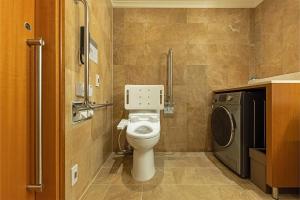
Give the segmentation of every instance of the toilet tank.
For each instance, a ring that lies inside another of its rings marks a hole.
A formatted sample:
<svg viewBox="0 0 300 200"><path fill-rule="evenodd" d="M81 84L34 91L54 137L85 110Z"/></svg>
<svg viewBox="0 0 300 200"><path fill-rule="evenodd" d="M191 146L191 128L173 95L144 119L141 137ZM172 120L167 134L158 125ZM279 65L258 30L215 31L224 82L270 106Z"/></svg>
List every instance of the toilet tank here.
<svg viewBox="0 0 300 200"><path fill-rule="evenodd" d="M124 101L125 109L128 110L162 110L164 107L164 86L162 85L125 85L125 96Z"/></svg>

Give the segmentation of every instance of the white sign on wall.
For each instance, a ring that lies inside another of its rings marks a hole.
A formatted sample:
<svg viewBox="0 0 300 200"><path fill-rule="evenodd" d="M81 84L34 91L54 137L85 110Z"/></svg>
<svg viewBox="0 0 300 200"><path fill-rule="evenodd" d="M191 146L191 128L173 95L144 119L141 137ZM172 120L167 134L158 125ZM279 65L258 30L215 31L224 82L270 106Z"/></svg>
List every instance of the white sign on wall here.
<svg viewBox="0 0 300 200"><path fill-rule="evenodd" d="M90 48L89 57L94 63L98 64L98 50L96 42L94 40L90 39Z"/></svg>

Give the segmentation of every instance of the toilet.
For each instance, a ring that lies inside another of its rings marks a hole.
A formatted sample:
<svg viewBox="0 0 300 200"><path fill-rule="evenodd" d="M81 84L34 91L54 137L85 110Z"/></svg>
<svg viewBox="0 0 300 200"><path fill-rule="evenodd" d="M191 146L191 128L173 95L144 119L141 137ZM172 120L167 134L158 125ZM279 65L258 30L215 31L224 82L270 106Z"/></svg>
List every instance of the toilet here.
<svg viewBox="0 0 300 200"><path fill-rule="evenodd" d="M146 181L151 179L155 174L154 153L153 149L155 145L159 142L160 136L160 112L164 107L164 89L163 85L125 85L125 109L129 111L128 123L127 127L126 136L128 143L134 148L133 155L133 167L131 173L134 179L138 181Z"/></svg>

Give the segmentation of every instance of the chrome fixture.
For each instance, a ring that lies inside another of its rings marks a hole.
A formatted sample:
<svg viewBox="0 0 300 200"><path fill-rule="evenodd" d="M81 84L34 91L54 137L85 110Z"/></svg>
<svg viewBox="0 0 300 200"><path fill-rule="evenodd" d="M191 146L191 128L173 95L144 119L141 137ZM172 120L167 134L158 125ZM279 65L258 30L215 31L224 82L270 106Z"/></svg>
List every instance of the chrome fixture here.
<svg viewBox="0 0 300 200"><path fill-rule="evenodd" d="M84 121L92 118L93 116L94 110L102 108L106 108L114 105L111 103L107 103L109 102L102 104L90 103L88 107L81 101L73 101L72 104L72 122L75 123L82 121Z"/></svg>
<svg viewBox="0 0 300 200"><path fill-rule="evenodd" d="M166 114L173 114L174 112L173 92L173 51L171 47L168 52L167 59L167 90L164 112Z"/></svg>
<svg viewBox="0 0 300 200"><path fill-rule="evenodd" d="M44 45L44 41L41 37L41 39L28 39L27 41L27 45L31 47L35 47L36 55L36 76L37 74L35 86L36 84L36 93L37 91L36 98L36 116L35 123L36 125L35 130L36 134L35 139L36 139L35 146L35 162L36 166L35 168L36 172L35 176L36 180L36 183L31 185L27 185L27 189L39 192L42 192L43 188L43 176L42 153L43 149L42 140L43 136L42 129L42 79L42 49Z"/></svg>
<svg viewBox="0 0 300 200"><path fill-rule="evenodd" d="M73 122L77 122L85 120L92 118L93 114L93 110L99 108L110 106L112 106L112 104L111 103L101 104L97 104L93 102L90 102L89 97L89 46L90 42L89 31L89 10L87 0L74 0L76 4L77 3L80 2L83 4L84 8L84 100L82 101L76 101L72 102L72 120Z"/></svg>
<svg viewBox="0 0 300 200"><path fill-rule="evenodd" d="M81 2L84 6L84 46L84 102L83 102L88 108L89 106L89 66L89 13L88 4L86 0L75 0L76 3Z"/></svg>

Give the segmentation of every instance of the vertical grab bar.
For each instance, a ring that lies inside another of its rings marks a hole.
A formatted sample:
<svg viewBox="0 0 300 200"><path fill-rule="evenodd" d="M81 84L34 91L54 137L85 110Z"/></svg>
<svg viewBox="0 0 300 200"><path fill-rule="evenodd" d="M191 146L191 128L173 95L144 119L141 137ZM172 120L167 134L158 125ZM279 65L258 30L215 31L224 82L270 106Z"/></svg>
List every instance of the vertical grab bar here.
<svg viewBox="0 0 300 200"><path fill-rule="evenodd" d="M36 121L36 142L35 146L36 158L35 156L36 162L36 173L35 177L36 179L36 183L32 185L27 185L27 189L35 191L42 192L43 188L43 167L42 163L43 159L42 154L43 150L42 141L43 136L42 129L42 49L44 45L44 42L42 38L37 40L33 39L28 39L26 44L30 46L34 46L36 50L36 67L37 65L36 71L37 69L36 75L37 73L36 84L37 91L36 100L37 103L36 108L37 112Z"/></svg>
<svg viewBox="0 0 300 200"><path fill-rule="evenodd" d="M168 65L168 90L169 94L168 95L169 105L172 106L173 104L173 50L171 49L169 49L169 52L168 56L169 54Z"/></svg>
<svg viewBox="0 0 300 200"><path fill-rule="evenodd" d="M88 106L90 102L89 101L89 15L88 4L86 0L75 0L76 4L77 2L81 2L84 6L84 46L84 67L85 65L84 74L84 104Z"/></svg>
<svg viewBox="0 0 300 200"><path fill-rule="evenodd" d="M167 61L167 76L168 74L167 81L167 104L168 106L172 106L173 104L173 51L170 47L168 54Z"/></svg>
<svg viewBox="0 0 300 200"><path fill-rule="evenodd" d="M174 109L173 104L174 106L173 99L173 52L172 48L170 48L167 55L167 85L166 98L164 104L165 102L164 113L167 114L174 114Z"/></svg>

